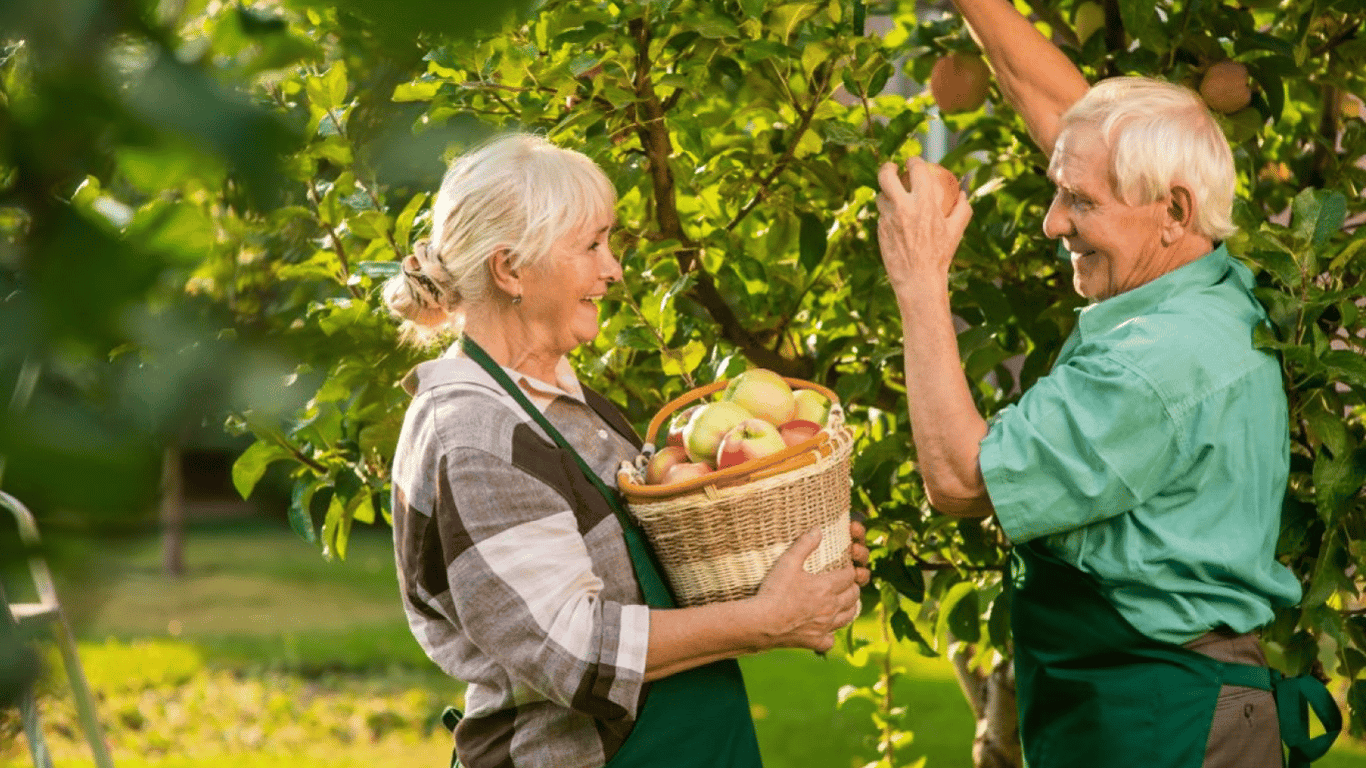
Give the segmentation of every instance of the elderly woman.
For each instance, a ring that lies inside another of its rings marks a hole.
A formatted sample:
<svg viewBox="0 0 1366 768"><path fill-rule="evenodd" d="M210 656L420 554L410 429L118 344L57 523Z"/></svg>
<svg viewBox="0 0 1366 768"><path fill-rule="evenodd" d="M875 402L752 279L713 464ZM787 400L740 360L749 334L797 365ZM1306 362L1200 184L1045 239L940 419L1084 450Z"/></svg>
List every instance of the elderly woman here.
<svg viewBox="0 0 1366 768"><path fill-rule="evenodd" d="M510 135L471 152L452 163L434 205L430 242L417 248L385 291L390 308L427 330L459 324L464 334L442 357L419 365L403 383L412 396L393 466L393 521L401 594L412 632L435 664L467 685L465 716L455 728L456 756L468 768L640 766L750 767L761 763L737 656L780 647L828 650L835 630L854 620L867 570L859 565L811 576L800 565L819 543L818 529L801 538L779 559L754 598L674 609L657 569L610 484L620 463L637 455L642 443L618 409L577 380L566 354L599 335L600 303L622 272L609 244L615 198L611 183L589 158L528 135ZM854 560L867 562L861 529L855 528Z"/></svg>
<svg viewBox="0 0 1366 768"><path fill-rule="evenodd" d="M1253 293L1253 276L1220 242L1233 232L1234 163L1222 131L1198 97L1186 88L1147 78L1113 78L1090 88L1078 70L1006 0L955 0L991 62L1000 86L1051 161L1047 173L1058 189L1042 225L1071 255L1074 288L1089 301L1051 371L989 423L977 412L960 365L949 299L947 272L972 211L961 196L947 218L920 188L933 189L925 164L913 160L908 194L891 163L881 171L879 246L903 316L909 414L928 497L937 510L951 515L995 518L1012 543L1012 623L1021 735L1026 761L1035 768L1109 766L1113 768L1279 768L1283 734L1296 764L1326 749L1333 736L1310 742L1307 733L1279 733L1277 708L1307 694L1329 724L1337 712L1322 686L1307 678L1282 680L1268 669L1254 631L1300 598L1300 583L1275 557L1288 470L1287 402L1277 360L1252 344L1253 329L1267 317ZM1280 711L1279 722L1295 724L1297 712Z"/></svg>

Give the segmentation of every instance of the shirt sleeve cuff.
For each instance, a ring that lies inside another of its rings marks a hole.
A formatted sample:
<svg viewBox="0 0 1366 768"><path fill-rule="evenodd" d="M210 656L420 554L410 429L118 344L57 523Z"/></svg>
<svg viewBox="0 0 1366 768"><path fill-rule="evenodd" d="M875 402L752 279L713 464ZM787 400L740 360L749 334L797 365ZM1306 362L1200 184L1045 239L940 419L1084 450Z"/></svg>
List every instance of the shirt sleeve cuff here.
<svg viewBox="0 0 1366 768"><path fill-rule="evenodd" d="M1004 465L999 437L1000 429L990 429L979 446L979 464L990 501L1001 529L1012 543L1019 544L1036 537L1028 532L1024 519L1024 506L1018 497L1021 489L1014 481L1011 470Z"/></svg>

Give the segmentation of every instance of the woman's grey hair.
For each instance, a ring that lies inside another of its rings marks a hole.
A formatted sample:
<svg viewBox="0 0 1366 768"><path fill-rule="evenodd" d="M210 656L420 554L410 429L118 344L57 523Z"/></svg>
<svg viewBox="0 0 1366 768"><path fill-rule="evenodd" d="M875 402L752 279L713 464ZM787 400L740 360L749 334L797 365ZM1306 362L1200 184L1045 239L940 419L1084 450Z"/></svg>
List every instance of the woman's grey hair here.
<svg viewBox="0 0 1366 768"><path fill-rule="evenodd" d="M490 257L504 250L509 254L511 269L542 267L557 241L610 214L616 204L615 190L605 174L590 158L576 151L557 147L540 136L517 133L500 136L456 158L448 169L432 208L430 237L415 244L412 252L402 261L402 273L390 279L384 287L384 301L393 312L417 327L408 329L420 336L458 325L466 309L494 298L495 290L489 265Z"/></svg>
<svg viewBox="0 0 1366 768"><path fill-rule="evenodd" d="M1116 195L1130 205L1148 204L1166 196L1173 185L1188 187L1195 201L1194 231L1219 242L1237 231L1232 219L1232 205L1236 183L1236 172L1230 147L1219 125L1196 93L1179 85L1144 77L1115 77L1096 84L1063 115L1060 136L1075 128L1086 125L1098 129L1110 153L1110 175Z"/></svg>

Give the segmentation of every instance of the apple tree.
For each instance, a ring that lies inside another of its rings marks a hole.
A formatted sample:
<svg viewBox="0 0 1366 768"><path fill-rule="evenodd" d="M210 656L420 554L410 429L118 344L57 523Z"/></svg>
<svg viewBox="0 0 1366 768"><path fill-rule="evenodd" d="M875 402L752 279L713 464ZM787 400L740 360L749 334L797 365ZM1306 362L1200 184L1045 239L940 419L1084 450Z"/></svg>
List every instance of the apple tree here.
<svg viewBox="0 0 1366 768"><path fill-rule="evenodd" d="M873 702L864 760L891 768L916 754L891 688L906 647L952 657L981 726L973 754L980 765L1016 765L1004 566L1009 546L994 523L937 516L923 498L905 412L899 316L876 250L875 172L882 162L929 154L962 179L975 213L951 277L964 371L983 413L999 411L1047 371L1074 319L1070 274L1039 226L1052 192L1042 156L996 91L941 107L919 84L977 52L959 19L941 4L869 8L860 0L632 0L519 4L464 2L436 17L422 3L369 0L110 4L94 26L52 23L35 0L4 5L0 172L0 281L6 327L23 331L0 359L8 375L36 356L47 370L32 416L0 426L0 453L15 456L11 477L68 509L82 506L43 466L132 455L138 463L119 472L131 500L155 481L155 451L120 452L115 438L58 453L44 437L62 414L132 420L138 447L157 444L148 402L187 403L200 388L187 361L223 361L231 428L255 439L237 461L233 478L245 496L271 471L288 475L293 526L327 554L344 557L350 526L387 517L388 466L407 399L394 383L413 363L437 351L402 345L377 289L428 225L428 205L449 157L497 129L533 130L594 157L613 180L620 199L614 247L623 262L624 287L605 303L603 334L573 355L578 373L643 427L659 406L690 388L756 365L824 384L839 393L857 433L854 507L868 519L876 579L864 596L874 635L849 634L842 650L851 663L879 670L876 686L843 688L839 703ZM1302 577L1307 597L1262 633L1273 663L1291 674L1316 668L1335 676L1359 735L1366 692L1355 680L1366 661L1366 625L1357 573L1366 535L1362 251L1364 133L1361 102L1366 41L1354 0L1186 0L1039 0L1021 5L1093 80L1123 72L1161 76L1200 88L1219 109L1241 173L1233 252L1252 266L1273 322L1257 339L1281 357L1291 401L1294 461L1279 555Z"/></svg>
<svg viewBox="0 0 1366 768"><path fill-rule="evenodd" d="M493 36L457 41L423 36L421 62L383 94L355 85L367 73L338 59L278 98L310 116L298 204L277 212L305 246L283 262L238 272L238 281L265 274L271 291L306 293L304 320L281 331L320 350L296 383L312 393L298 417L279 424L245 421L260 440L237 465L244 489L276 458L296 467L295 523L310 536L319 520L323 547L343 554L347 525L382 511L385 471L404 399L392 389L393 375L417 356L394 345L375 288L423 227L428 188L385 182L382 157L364 152L352 125L366 109L409 115L418 141L475 117L483 127L539 131L596 159L611 175L620 198L615 249L624 262L624 289L607 306L604 333L574 355L580 375L623 405L637 425L690 386L759 366L826 384L841 395L859 437L854 476L856 506L869 520L877 581L865 597L881 635L848 637L847 658L880 670L877 686L844 688L840 701L873 700L867 756L875 764L893 766L914 750L890 693L901 640L927 654L949 653L981 724L974 754L981 765L1018 765L1009 670L1009 594L1001 585L1008 544L992 522L955 520L932 513L919 482L904 409L899 320L876 250L874 192L878 164L930 151L937 130L954 136L940 161L965 181L975 213L952 277L964 369L982 412L993 414L1046 373L1074 318L1070 275L1039 228L1051 192L1042 156L998 94L941 109L913 84L930 82L937 62L976 53L958 18L940 8L894 7L884 32L871 32L866 6L854 1L774 4L742 0L576 3L551 1ZM1240 200L1231 250L1253 266L1274 324L1258 340L1281 356L1293 404L1295 460L1280 554L1305 581L1305 603L1281 614L1263 636L1274 663L1291 674L1315 668L1338 675L1358 733L1363 636L1355 580L1366 456L1362 443L1361 283L1362 121L1349 94L1360 90L1363 46L1358 19L1344 3L1285 2L1274 10L1213 1L1149 6L1126 0L1101 5L1039 2L1027 10L1091 78L1140 72L1203 87L1237 149ZM1099 25L1078 35L1074 18Z"/></svg>

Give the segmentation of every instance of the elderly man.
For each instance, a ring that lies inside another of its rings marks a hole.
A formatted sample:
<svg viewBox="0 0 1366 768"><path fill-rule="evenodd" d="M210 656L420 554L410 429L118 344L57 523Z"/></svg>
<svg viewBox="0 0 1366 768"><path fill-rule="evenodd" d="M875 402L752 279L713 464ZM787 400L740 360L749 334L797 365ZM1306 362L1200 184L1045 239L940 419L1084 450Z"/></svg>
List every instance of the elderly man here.
<svg viewBox="0 0 1366 768"><path fill-rule="evenodd" d="M1199 98L1185 88L1145 78L1115 78L1089 88L1079 71L1005 0L955 0L990 61L1000 86L1050 160L1049 174L1058 189L1042 225L1071 255L1075 289L1088 300L1052 371L989 423L977 412L960 365L947 285L950 262L972 212L961 195L948 217L941 215L928 166L912 159L908 193L891 163L880 172L879 245L903 318L909 415L929 502L940 512L965 517L995 516L1012 543L1013 631L1021 732L1026 759L1031 768L1140 766L1273 768L1283 764L1273 682L1253 631L1300 598L1299 582L1274 556L1288 471L1287 403L1277 360L1252 346L1252 329L1266 317L1251 293L1252 275L1220 242L1235 230L1230 217L1236 175L1228 143Z"/></svg>

